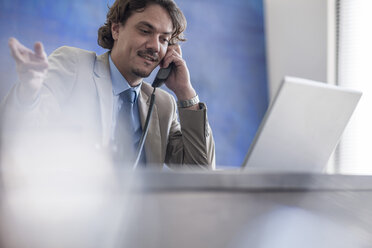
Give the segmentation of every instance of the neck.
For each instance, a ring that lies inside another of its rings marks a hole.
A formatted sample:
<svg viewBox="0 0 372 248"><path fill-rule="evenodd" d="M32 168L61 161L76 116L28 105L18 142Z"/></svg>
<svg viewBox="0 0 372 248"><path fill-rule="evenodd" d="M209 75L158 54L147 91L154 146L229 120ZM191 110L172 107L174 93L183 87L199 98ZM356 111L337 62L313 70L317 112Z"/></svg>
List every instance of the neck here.
<svg viewBox="0 0 372 248"><path fill-rule="evenodd" d="M126 80L131 87L135 87L139 85L142 81L142 78L138 78L134 80L131 80L126 77L123 73L121 73L122 75Z"/></svg>
<svg viewBox="0 0 372 248"><path fill-rule="evenodd" d="M126 71L122 68L120 68L116 62L116 58L111 52L111 57L112 61L116 67L119 71L120 73L125 79L131 87L133 87L138 86L142 81L144 79L131 73L127 71Z"/></svg>

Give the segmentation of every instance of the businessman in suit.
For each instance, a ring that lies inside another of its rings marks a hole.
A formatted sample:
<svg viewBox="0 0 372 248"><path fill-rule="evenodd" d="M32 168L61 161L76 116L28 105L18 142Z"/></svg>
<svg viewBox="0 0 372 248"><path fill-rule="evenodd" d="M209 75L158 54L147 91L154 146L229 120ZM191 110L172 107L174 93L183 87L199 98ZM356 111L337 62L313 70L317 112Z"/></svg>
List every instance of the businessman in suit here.
<svg viewBox="0 0 372 248"><path fill-rule="evenodd" d="M173 70L164 84L177 95L177 101L168 93L160 89L156 91L156 100L142 159L142 163L151 168L161 168L164 163L176 168L188 165L211 169L215 168L215 159L214 142L207 118L205 104L199 102L197 95L191 84L188 68L182 57L181 47L176 43L184 41L183 32L186 27L186 20L173 0L116 0L107 15L106 23L98 31L98 44L110 51L99 56L92 52L70 47L60 47L47 58L41 43L35 43L34 51L26 48L12 37L9 41L11 52L16 62L19 81L5 99L2 109L2 124L3 132L16 128L24 129L24 122L28 128L43 127L58 123L58 127L71 127L74 131L78 130L79 136L98 149L106 150L119 149L120 158L133 152L131 149L133 141L138 142L138 135L142 132L153 88L143 80L158 66L164 68L174 63ZM121 122L121 115L125 100L121 97L126 92L131 92L130 128ZM118 137L116 130L124 126L128 134ZM130 143L123 146L114 145L123 142L123 138ZM180 124L178 121L177 108L179 113ZM10 140L12 136L4 138Z"/></svg>

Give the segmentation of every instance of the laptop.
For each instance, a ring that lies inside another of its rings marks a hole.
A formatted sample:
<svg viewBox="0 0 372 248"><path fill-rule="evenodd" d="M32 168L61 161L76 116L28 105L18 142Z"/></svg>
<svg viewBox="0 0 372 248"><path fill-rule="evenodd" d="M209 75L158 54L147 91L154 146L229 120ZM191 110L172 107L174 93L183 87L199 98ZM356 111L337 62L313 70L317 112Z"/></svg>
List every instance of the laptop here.
<svg viewBox="0 0 372 248"><path fill-rule="evenodd" d="M285 77L275 97L269 107L264 117L242 165L244 169L253 168L278 172L308 172L319 173L324 172L328 161L357 105L362 93L357 91L310 80L292 77Z"/></svg>

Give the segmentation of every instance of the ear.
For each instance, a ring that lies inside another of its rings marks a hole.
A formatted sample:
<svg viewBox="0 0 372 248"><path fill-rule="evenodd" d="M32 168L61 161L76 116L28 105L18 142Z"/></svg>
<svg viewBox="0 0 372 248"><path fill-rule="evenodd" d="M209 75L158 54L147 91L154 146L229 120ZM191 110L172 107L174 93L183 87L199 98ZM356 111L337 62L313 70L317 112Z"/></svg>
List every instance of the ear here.
<svg viewBox="0 0 372 248"><path fill-rule="evenodd" d="M117 40L119 36L119 32L120 24L118 23L112 23L111 25L111 29L112 37L115 41Z"/></svg>

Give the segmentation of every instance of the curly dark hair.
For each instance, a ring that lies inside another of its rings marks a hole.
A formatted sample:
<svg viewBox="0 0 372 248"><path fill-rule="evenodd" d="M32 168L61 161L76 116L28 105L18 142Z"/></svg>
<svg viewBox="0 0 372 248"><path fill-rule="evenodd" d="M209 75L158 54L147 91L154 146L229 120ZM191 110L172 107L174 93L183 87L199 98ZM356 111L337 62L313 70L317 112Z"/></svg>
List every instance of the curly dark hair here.
<svg viewBox="0 0 372 248"><path fill-rule="evenodd" d="M185 31L187 24L186 19L182 12L173 0L116 0L113 5L109 9L106 21L104 25L99 28L98 33L98 37L97 41L100 46L106 49L112 50L114 42L111 31L111 25L114 23L118 23L125 24L128 18L132 15L134 11L139 12L143 11L148 4L157 4L163 7L169 14L171 18L174 29L169 43L172 45L177 43L181 41L186 41L183 32Z"/></svg>

